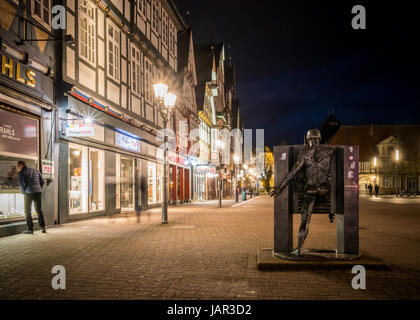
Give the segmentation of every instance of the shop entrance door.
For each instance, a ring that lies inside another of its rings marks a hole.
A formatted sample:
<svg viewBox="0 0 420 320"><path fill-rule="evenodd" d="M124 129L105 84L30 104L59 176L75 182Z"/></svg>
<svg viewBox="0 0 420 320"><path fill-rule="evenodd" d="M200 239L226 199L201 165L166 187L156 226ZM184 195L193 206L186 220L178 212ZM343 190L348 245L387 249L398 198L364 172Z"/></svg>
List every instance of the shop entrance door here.
<svg viewBox="0 0 420 320"><path fill-rule="evenodd" d="M134 211L134 159L130 158L120 157L120 186L121 190L120 191L121 211Z"/></svg>

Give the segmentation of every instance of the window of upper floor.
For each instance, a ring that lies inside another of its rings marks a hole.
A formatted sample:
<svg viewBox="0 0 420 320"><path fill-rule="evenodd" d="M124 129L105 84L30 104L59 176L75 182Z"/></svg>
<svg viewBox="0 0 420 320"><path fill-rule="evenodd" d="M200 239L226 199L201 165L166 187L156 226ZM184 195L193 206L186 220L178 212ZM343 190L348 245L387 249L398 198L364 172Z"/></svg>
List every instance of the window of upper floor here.
<svg viewBox="0 0 420 320"><path fill-rule="evenodd" d="M153 103L154 93L153 89L154 75L154 67L150 60L145 57L144 60L144 73L145 71L144 80L144 85L145 99L148 103L152 104Z"/></svg>
<svg viewBox="0 0 420 320"><path fill-rule="evenodd" d="M51 0L32 0L31 3L31 13L34 19L47 29L51 31Z"/></svg>
<svg viewBox="0 0 420 320"><path fill-rule="evenodd" d="M169 39L169 28L168 21L169 19L168 14L167 14L165 9L163 7L162 9L162 41L165 46L168 47Z"/></svg>
<svg viewBox="0 0 420 320"><path fill-rule="evenodd" d="M79 12L79 56L86 61L95 66L96 60L96 21L96 8L93 2L89 0L80 1Z"/></svg>
<svg viewBox="0 0 420 320"><path fill-rule="evenodd" d="M108 76L118 82L120 81L120 31L116 25L109 20L108 19L107 32L107 56L108 60L107 67L107 72Z"/></svg>
<svg viewBox="0 0 420 320"><path fill-rule="evenodd" d="M152 0L152 7L151 12L152 10L151 25L152 28L158 35L160 31L160 13L159 4L158 0Z"/></svg>
<svg viewBox="0 0 420 320"><path fill-rule="evenodd" d="M142 90L142 70L143 72L142 63L142 55L139 49L133 44L131 44L131 53L130 57L131 71L131 89L133 93L139 96L141 96Z"/></svg>
<svg viewBox="0 0 420 320"><path fill-rule="evenodd" d="M144 19L146 19L147 15L147 8L146 1L148 0L137 0L137 10Z"/></svg>
<svg viewBox="0 0 420 320"><path fill-rule="evenodd" d="M170 53L174 56L176 56L176 35L176 30L174 25L172 21L169 18L169 49Z"/></svg>

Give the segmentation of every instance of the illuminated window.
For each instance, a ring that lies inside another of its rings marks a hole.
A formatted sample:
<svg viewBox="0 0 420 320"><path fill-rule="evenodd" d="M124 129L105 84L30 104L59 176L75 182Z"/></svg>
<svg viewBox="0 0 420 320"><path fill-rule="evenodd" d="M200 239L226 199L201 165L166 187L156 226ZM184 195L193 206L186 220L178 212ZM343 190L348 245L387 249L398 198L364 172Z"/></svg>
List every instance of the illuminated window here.
<svg viewBox="0 0 420 320"><path fill-rule="evenodd" d="M84 59L92 64L95 64L95 34L96 30L95 17L95 8L94 4L90 1L82 1L80 5L79 12L79 55Z"/></svg>
<svg viewBox="0 0 420 320"><path fill-rule="evenodd" d="M119 82L120 78L120 32L114 24L108 21L107 35L108 65L108 76Z"/></svg>
<svg viewBox="0 0 420 320"><path fill-rule="evenodd" d="M69 204L70 214L86 213L105 210L104 198L105 194L104 167L104 151L93 149L83 146L72 144L69 145L69 174L70 178L69 193Z"/></svg>
<svg viewBox="0 0 420 320"><path fill-rule="evenodd" d="M141 70L142 72L141 63L141 55L140 50L133 45L131 47L131 70L132 74L131 81L131 88L134 93L140 96L141 94Z"/></svg>
<svg viewBox="0 0 420 320"><path fill-rule="evenodd" d="M50 25L51 7L51 0L33 0L32 3L32 16L45 27L50 30L51 29Z"/></svg>

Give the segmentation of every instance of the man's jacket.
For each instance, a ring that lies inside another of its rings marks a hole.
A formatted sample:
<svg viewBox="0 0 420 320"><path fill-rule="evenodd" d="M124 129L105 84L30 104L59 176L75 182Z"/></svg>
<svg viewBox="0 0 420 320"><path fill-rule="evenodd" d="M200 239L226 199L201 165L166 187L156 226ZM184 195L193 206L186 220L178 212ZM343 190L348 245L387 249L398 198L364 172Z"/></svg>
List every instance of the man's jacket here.
<svg viewBox="0 0 420 320"><path fill-rule="evenodd" d="M20 191L23 193L29 194L33 193L37 193L41 192L44 182L43 178L41 174L38 170L33 168L29 168L25 166L19 173L18 179L18 183Z"/></svg>

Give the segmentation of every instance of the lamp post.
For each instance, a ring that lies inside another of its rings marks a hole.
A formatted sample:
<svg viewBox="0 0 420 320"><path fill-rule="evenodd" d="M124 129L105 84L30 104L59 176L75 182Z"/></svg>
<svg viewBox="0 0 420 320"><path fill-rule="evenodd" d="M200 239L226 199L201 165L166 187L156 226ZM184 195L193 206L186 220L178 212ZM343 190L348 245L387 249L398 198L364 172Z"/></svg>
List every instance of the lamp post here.
<svg viewBox="0 0 420 320"><path fill-rule="evenodd" d="M399 150L397 150L395 151L396 167L396 175L395 184L396 196L398 196L398 188L399 172L399 158L400 160Z"/></svg>
<svg viewBox="0 0 420 320"><path fill-rule="evenodd" d="M222 151L224 148L225 144L221 138L219 138L216 142L217 150L218 148L219 164L219 186L218 203L218 207L221 208L222 208L222 193L223 189L222 180Z"/></svg>
<svg viewBox="0 0 420 320"><path fill-rule="evenodd" d="M162 83L158 83L153 85L155 96L159 103L160 108L160 113L162 117L163 121L164 135L164 156L163 179L163 185L164 187L162 205L162 224L168 224L167 199L167 145L168 137L166 131L167 122L170 118L173 107L174 108L176 100L176 95L172 93L168 92L168 86Z"/></svg>

